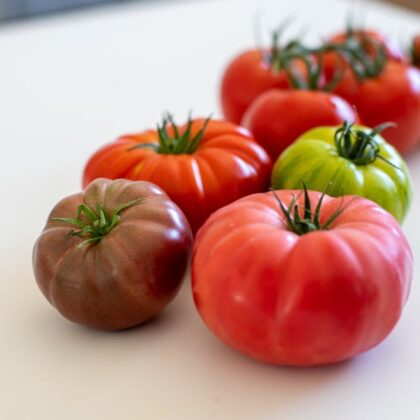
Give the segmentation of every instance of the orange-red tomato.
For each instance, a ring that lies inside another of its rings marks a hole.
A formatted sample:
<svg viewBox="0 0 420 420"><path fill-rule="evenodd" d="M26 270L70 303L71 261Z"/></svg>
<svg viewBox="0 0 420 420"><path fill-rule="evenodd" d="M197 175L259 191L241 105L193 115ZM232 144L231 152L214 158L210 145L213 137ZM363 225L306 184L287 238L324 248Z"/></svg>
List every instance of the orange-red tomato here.
<svg viewBox="0 0 420 420"><path fill-rule="evenodd" d="M333 363L352 357L380 343L396 325L410 290L413 257L408 243L398 223L388 212L369 200L358 197L331 198L326 196L320 210L320 223L324 224L339 207L343 212L324 230L313 230L311 224L307 224L308 233L300 235L291 230L272 193L262 193L243 198L219 210L213 214L198 232L194 246L192 270L192 285L195 304L204 322L213 333L230 346L252 357L269 363L295 365L315 365ZM301 220L306 217L303 210L304 198L300 191L283 190L275 192L286 208L295 194ZM309 192L309 199L314 210L321 193Z"/></svg>
<svg viewBox="0 0 420 420"><path fill-rule="evenodd" d="M114 178L126 178L132 180L146 180L160 186L179 206L186 215L194 232L198 229L211 213L223 206L243 196L268 189L272 161L262 147L256 143L248 131L225 121L210 120L195 150L173 154L159 150L160 140L158 130L148 130L137 134L125 135L98 150L89 160L83 173L83 186L99 177ZM167 127L168 142L175 145L188 128L188 123L177 128L177 136L172 125ZM187 146L205 125L203 119L192 120Z"/></svg>
<svg viewBox="0 0 420 420"><path fill-rule="evenodd" d="M345 121L354 122L358 119L356 112L345 100L331 93L320 91L296 90L284 90L272 89L260 95L251 105L246 112L242 121L242 125L249 129L258 143L262 145L271 157L275 161L283 150L297 139L301 135L310 129L321 126L331 126L339 125Z"/></svg>

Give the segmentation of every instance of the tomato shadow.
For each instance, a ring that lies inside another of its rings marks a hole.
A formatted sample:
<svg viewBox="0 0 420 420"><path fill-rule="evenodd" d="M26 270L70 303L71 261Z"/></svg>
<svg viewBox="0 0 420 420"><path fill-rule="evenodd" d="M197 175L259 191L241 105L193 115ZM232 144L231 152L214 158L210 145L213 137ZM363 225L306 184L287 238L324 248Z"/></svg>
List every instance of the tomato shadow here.
<svg viewBox="0 0 420 420"><path fill-rule="evenodd" d="M219 401L219 407L223 412L224 418L237 419L238 412L235 407L241 406L241 420L297 418L309 418L310 413L305 413L305 406L309 406L317 399L325 401L333 395L339 396L348 385L364 378L367 370L374 368L373 364L386 364L392 362L392 348L385 343L377 348L351 359L333 364L310 367L282 366L274 365L255 360L232 349L208 333L203 331L201 339L201 362L196 367L201 369L201 386L206 393Z"/></svg>

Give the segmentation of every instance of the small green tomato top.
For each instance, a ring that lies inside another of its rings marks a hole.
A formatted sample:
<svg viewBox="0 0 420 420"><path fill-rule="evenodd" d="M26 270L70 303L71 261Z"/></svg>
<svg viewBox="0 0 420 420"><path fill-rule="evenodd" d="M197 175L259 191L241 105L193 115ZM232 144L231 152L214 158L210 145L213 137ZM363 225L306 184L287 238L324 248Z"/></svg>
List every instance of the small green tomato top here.
<svg viewBox="0 0 420 420"><path fill-rule="evenodd" d="M272 174L272 188L277 189L301 189L304 182L308 190L325 191L329 183L328 194L331 196L356 195L367 198L377 203L396 217L397 221L402 222L409 208L412 194L411 181L406 164L397 151L382 138L378 133L388 125L381 126L374 129L345 123L340 127L319 127L308 131L301 136L280 155L274 166Z"/></svg>

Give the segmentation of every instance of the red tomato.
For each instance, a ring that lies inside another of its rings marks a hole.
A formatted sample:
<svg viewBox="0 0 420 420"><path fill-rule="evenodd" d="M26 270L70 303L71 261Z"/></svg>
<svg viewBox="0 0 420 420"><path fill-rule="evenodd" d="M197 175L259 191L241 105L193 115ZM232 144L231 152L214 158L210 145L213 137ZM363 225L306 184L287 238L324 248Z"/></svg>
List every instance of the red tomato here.
<svg viewBox="0 0 420 420"><path fill-rule="evenodd" d="M345 121L353 122L357 120L357 116L354 110L346 101L335 95L326 92L318 91L294 90L280 90L272 89L260 95L251 105L246 112L242 121L242 125L249 129L258 143L262 145L271 157L275 161L281 152L302 134L312 128L320 126L339 125Z"/></svg>
<svg viewBox="0 0 420 420"><path fill-rule="evenodd" d="M387 37L377 31L355 31L354 39L360 42L360 46L367 54L366 60L380 57L372 42L384 48L386 55L382 63L377 66L373 66L372 70L359 80L354 74L349 64L335 52L327 53L324 57L324 75L328 82L338 70L342 74L342 78L333 91L356 107L360 117L365 125L373 127L387 121L395 122L398 127L387 129L381 133L386 140L394 146L402 153L406 153L413 149L420 140L420 72L408 66L399 46L393 38ZM348 38L347 34L340 34L330 38L333 42L342 43ZM368 45L363 45L363 36L368 40Z"/></svg>
<svg viewBox="0 0 420 420"><path fill-rule="evenodd" d="M342 212L325 230L311 230L310 222L306 226L310 231L300 235L292 231L272 193L263 193L246 197L214 213L198 232L194 246L192 269L192 285L195 304L204 322L213 333L230 346L252 357L269 363L295 365L316 365L336 362L352 357L380 343L396 325L408 295L411 281L413 257L408 243L395 219L386 211L367 199L357 197L332 198L325 196L320 211L320 225L324 224L337 209L341 208ZM286 208L298 191L283 190L275 192ZM314 210L321 193L309 192L309 199ZM297 200L301 219L306 217L303 211L304 197L300 194Z"/></svg>
<svg viewBox="0 0 420 420"><path fill-rule="evenodd" d="M264 60L264 54L259 50L250 50L241 54L230 63L224 73L221 84L221 102L223 113L226 119L238 124L247 108L259 94L273 87L284 88L288 88L288 82L284 71L276 73L272 70L271 65Z"/></svg>
<svg viewBox="0 0 420 420"><path fill-rule="evenodd" d="M187 133L185 143L181 139L190 124L177 127L176 134L173 126L165 127L165 141L156 130L148 130L137 134L125 135L98 150L89 160L84 170L83 185L87 184L97 177L116 178L126 178L132 180L146 180L158 185L179 205L186 215L194 232L195 232L213 211L243 196L264 190L268 188L271 166L270 158L245 129L223 121L210 120L206 128L204 119L192 120L189 134ZM204 127L202 137L192 150L187 150ZM180 150L163 150L162 141L169 144L168 148L182 146Z"/></svg>
<svg viewBox="0 0 420 420"><path fill-rule="evenodd" d="M355 106L363 123L368 126L373 127L387 121L395 122L397 126L384 131L380 134L401 153L409 153L420 141L420 70L397 62L389 61L382 72L378 76L358 81L349 68L345 69L343 78L333 92L345 99L351 104Z"/></svg>
<svg viewBox="0 0 420 420"><path fill-rule="evenodd" d="M249 50L236 57L228 66L224 72L221 84L221 102L223 114L227 120L239 124L245 111L248 107L258 95L267 90L272 88L287 89L290 85L285 71L283 70L277 72L273 69L269 59L266 59L264 53L259 50ZM293 64L304 73L305 70L303 64L298 61Z"/></svg>
<svg viewBox="0 0 420 420"><path fill-rule="evenodd" d="M355 38L359 41L365 39L376 42L380 45L384 47L386 53L388 58L392 60L400 62L405 60L404 54L396 38L378 31L372 30L356 30L351 32ZM343 43L350 38L349 32L341 32L336 34L329 39L329 42L338 43Z"/></svg>

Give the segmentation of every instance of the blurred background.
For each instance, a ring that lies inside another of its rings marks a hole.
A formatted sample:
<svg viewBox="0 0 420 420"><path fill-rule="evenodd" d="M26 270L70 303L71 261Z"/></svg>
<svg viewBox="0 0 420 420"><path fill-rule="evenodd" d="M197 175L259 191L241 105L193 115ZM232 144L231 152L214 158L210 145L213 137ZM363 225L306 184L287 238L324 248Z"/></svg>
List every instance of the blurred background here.
<svg viewBox="0 0 420 420"><path fill-rule="evenodd" d="M6 22L51 14L61 12L69 11L82 8L88 8L98 6L139 1L147 1L156 3L162 0L0 0L0 22ZM381 0L390 3L398 4L410 9L420 11L420 0Z"/></svg>

